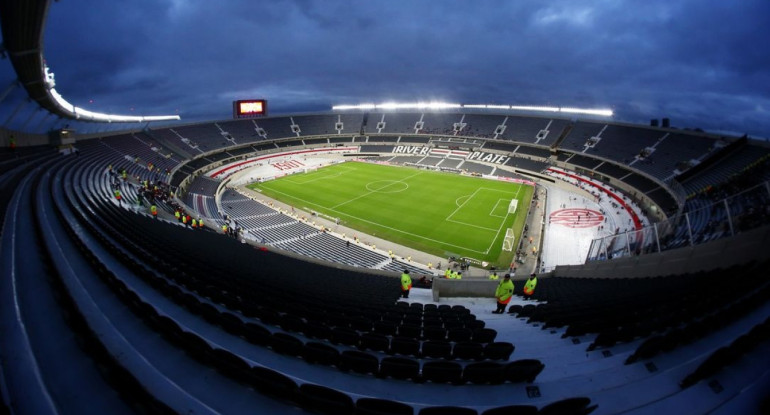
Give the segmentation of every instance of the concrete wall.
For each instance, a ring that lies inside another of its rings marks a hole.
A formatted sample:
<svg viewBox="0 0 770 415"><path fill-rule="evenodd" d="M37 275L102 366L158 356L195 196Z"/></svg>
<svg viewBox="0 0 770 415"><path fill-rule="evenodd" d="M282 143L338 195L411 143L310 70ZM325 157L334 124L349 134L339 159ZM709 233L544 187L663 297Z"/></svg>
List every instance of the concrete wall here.
<svg viewBox="0 0 770 415"><path fill-rule="evenodd" d="M433 300L437 302L443 297L485 297L494 298L495 291L499 281L487 280L473 280L469 279L457 280L435 277L433 281L432 288Z"/></svg>

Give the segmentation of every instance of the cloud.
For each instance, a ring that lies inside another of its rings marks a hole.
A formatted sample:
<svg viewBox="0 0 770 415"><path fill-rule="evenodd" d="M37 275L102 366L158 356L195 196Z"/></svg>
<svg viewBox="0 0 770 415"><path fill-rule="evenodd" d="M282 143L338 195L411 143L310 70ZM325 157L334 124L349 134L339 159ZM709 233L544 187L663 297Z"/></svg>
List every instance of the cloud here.
<svg viewBox="0 0 770 415"><path fill-rule="evenodd" d="M759 0L725 2L718 0L647 1L599 0L510 1L494 0L479 2L448 0L439 2L395 0L387 2L284 0L257 2L250 0L225 0L213 3L203 0L135 0L129 8L119 2L66 1L52 3L45 35L45 55L57 76L58 88L71 103L96 102L120 109L133 106L138 111L179 112L200 117L227 117L230 99L264 97L271 101L271 112L328 109L332 104L380 101L398 99L519 104L616 107L623 120L647 122L648 118L669 116L674 121L694 126L729 123L752 133L770 132L770 121L755 108L766 108L770 90L770 57L762 40L770 35L770 2Z"/></svg>

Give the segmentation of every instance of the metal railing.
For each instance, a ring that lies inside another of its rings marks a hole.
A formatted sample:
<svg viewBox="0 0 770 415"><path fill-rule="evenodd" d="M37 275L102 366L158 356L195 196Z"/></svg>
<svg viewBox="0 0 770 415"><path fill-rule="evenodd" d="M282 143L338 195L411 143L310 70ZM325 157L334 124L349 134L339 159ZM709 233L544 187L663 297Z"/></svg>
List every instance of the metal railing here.
<svg viewBox="0 0 770 415"><path fill-rule="evenodd" d="M587 255L586 262L662 252L667 250L696 245L723 238L730 237L742 232L770 224L770 182L765 182L716 202L703 198L693 198L688 203L688 211L673 218L640 229L594 239Z"/></svg>

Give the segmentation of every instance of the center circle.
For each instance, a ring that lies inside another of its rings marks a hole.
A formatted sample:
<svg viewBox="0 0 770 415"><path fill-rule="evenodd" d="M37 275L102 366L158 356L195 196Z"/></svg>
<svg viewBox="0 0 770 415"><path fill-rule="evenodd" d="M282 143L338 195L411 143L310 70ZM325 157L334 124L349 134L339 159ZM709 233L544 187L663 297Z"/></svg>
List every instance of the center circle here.
<svg viewBox="0 0 770 415"><path fill-rule="evenodd" d="M406 183L398 181L390 180L380 180L367 183L366 188L369 192L386 193L396 193L401 192L405 190L409 187Z"/></svg>

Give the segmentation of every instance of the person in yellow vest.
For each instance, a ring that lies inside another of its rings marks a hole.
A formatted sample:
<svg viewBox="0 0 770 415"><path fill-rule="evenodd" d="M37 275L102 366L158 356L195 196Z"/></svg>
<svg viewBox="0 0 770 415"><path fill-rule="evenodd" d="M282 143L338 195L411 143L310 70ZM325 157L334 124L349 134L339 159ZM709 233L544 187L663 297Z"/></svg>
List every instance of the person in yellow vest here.
<svg viewBox="0 0 770 415"><path fill-rule="evenodd" d="M155 204L152 204L150 208L151 214L154 218L157 218L157 208Z"/></svg>
<svg viewBox="0 0 770 415"><path fill-rule="evenodd" d="M497 272L494 272L489 275L489 280L499 280L499 276L495 273Z"/></svg>
<svg viewBox="0 0 770 415"><path fill-rule="evenodd" d="M499 282L498 286L495 292L495 296L497 301L497 309L492 313L498 314L502 314L510 301L513 294L514 289L514 285L510 278L510 274L505 274L503 280Z"/></svg>
<svg viewBox="0 0 770 415"><path fill-rule="evenodd" d="M120 190L116 189L114 192L115 198L120 202L118 203L122 203L122 198Z"/></svg>
<svg viewBox="0 0 770 415"><path fill-rule="evenodd" d="M175 218L179 221L181 221L181 215L178 209L177 211L176 209L175 214Z"/></svg>
<svg viewBox="0 0 770 415"><path fill-rule="evenodd" d="M433 267L433 266L432 262L428 262L427 267L429 268L427 269L432 269Z"/></svg>
<svg viewBox="0 0 770 415"><path fill-rule="evenodd" d="M458 272L455 277L455 279L459 279L458 280L462 279L462 272Z"/></svg>
<svg viewBox="0 0 770 415"><path fill-rule="evenodd" d="M444 272L444 277L447 279L451 279L451 273L452 273L451 269L447 268Z"/></svg>
<svg viewBox="0 0 770 415"><path fill-rule="evenodd" d="M182 222L185 226L186 225L188 224L187 215L182 215Z"/></svg>
<svg viewBox="0 0 770 415"><path fill-rule="evenodd" d="M191 221L191 227L194 229L196 229L198 225L197 222L197 221L194 217Z"/></svg>
<svg viewBox="0 0 770 415"><path fill-rule="evenodd" d="M198 227L199 229L203 229L204 223L202 218L198 218Z"/></svg>
<svg viewBox="0 0 770 415"><path fill-rule="evenodd" d="M226 224L223 224L222 226L222 230L224 234L227 234L228 228Z"/></svg>
<svg viewBox="0 0 770 415"><path fill-rule="evenodd" d="M458 279L458 272L456 271L452 271L451 274L450 279Z"/></svg>
<svg viewBox="0 0 770 415"><path fill-rule="evenodd" d="M412 285L412 280L409 274L409 270L404 270L401 276L401 296L404 298L408 298L410 289L411 289Z"/></svg>
<svg viewBox="0 0 770 415"><path fill-rule="evenodd" d="M532 273L530 277L526 282L524 288L523 287L524 298L527 299L534 293L535 288L537 284L537 278L535 273Z"/></svg>

